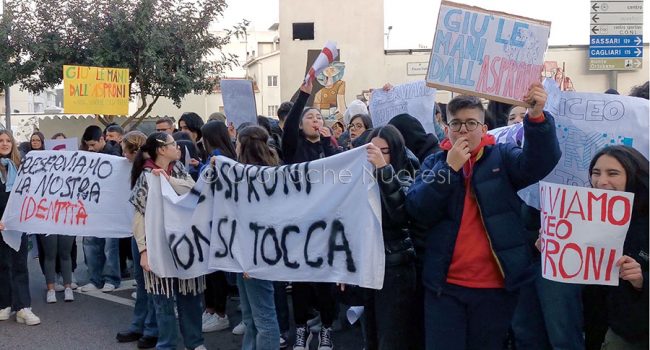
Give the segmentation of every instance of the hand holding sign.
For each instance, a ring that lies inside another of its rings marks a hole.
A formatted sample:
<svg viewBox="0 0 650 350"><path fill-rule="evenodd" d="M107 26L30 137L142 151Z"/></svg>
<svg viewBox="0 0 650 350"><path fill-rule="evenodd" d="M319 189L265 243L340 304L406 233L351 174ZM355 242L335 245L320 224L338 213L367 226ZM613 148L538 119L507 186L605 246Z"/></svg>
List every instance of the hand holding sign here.
<svg viewBox="0 0 650 350"><path fill-rule="evenodd" d="M375 145L371 143L367 144L368 161L375 166L376 170L377 169L381 168L387 165L380 148Z"/></svg>
<svg viewBox="0 0 650 350"><path fill-rule="evenodd" d="M301 85L300 90L310 95L313 89L313 84L312 80L310 80Z"/></svg>
<svg viewBox="0 0 650 350"><path fill-rule="evenodd" d="M535 118L543 114L543 109L545 105L547 98L547 94L542 84L537 81L529 86L528 92L524 95L524 101L532 106L529 110L529 117Z"/></svg>
<svg viewBox="0 0 650 350"><path fill-rule="evenodd" d="M153 169L152 172L152 174L158 176L162 175L165 179L169 180L170 177L169 176L165 171L166 170L160 169Z"/></svg>
<svg viewBox="0 0 650 350"><path fill-rule="evenodd" d="M144 271L151 272L150 266L149 265L147 251L145 250L146 251L142 251L140 255L141 256L140 263L141 266Z"/></svg>
<svg viewBox="0 0 650 350"><path fill-rule="evenodd" d="M616 265L620 268L620 278L630 282L634 288L639 289L643 288L643 279L642 270L640 265L637 261L630 257L624 254L619 260Z"/></svg>

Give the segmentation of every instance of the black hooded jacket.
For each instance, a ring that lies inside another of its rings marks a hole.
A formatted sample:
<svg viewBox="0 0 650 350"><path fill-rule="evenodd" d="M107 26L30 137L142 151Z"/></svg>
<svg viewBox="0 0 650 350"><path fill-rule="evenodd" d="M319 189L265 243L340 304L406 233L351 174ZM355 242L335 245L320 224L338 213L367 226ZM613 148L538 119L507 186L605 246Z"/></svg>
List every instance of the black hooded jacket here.
<svg viewBox="0 0 650 350"><path fill-rule="evenodd" d="M407 148L413 152L421 163L430 155L440 151L439 141L435 135L426 132L420 122L414 117L408 114L401 114L389 120L389 123L397 128L404 138Z"/></svg>

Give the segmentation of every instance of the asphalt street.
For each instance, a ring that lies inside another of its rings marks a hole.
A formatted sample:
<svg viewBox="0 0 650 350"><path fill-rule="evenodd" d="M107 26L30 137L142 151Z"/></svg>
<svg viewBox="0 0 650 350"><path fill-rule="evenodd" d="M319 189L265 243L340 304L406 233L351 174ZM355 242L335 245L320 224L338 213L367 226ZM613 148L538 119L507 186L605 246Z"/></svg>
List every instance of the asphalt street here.
<svg viewBox="0 0 650 350"><path fill-rule="evenodd" d="M24 350L29 349L50 350L123 349L138 349L135 343L120 344L115 340L116 332L126 329L130 322L134 303L131 294L134 290L134 284L132 280L123 281L119 289L111 293L94 292L90 293L75 292L75 301L70 303L63 302L63 293L57 293L58 302L54 304L45 304L46 287L37 259L30 258L28 263L30 272L30 285L33 312L41 318L41 324L36 326L28 326L16 323L14 315L7 321L0 322L0 350ZM210 350L233 350L240 349L242 336L233 335L230 330L241 321L241 315L237 308L237 301L229 299L227 309L231 325L229 330L204 334L206 347ZM363 345L360 327L346 327L346 329L335 332L333 336L336 349L362 349ZM81 238L78 238L79 253L78 258L78 267L75 274L80 286L86 282L86 268L83 262ZM317 349L317 334L315 334L310 349ZM183 349L181 338L177 349ZM294 330L292 323L292 335Z"/></svg>

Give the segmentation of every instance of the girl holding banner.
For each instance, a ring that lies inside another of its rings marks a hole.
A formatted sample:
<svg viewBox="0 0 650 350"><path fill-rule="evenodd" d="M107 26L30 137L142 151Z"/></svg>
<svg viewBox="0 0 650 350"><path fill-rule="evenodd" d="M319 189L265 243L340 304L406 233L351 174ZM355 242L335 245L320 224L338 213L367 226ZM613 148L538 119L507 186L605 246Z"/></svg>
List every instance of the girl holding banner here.
<svg viewBox="0 0 650 350"><path fill-rule="evenodd" d="M415 252L408 228L408 216L405 209L406 195L415 175L415 171L409 162L403 137L393 125L387 125L373 130L368 138L368 160L374 165L381 195L382 229L386 258L384 284L381 290L366 289L365 320L366 349L419 349L423 347L418 330L421 325L417 323L416 317L418 304L414 302L416 298L416 285Z"/></svg>
<svg viewBox="0 0 650 350"><path fill-rule="evenodd" d="M306 78L306 83L301 86L299 94L285 121L282 142L282 150L286 164L292 164L316 160L336 154L340 152L332 143L330 130L325 127L322 116L319 110L315 108L304 108L313 88L312 81ZM319 336L319 349L326 350L333 348L331 336L331 327L335 317L336 309L336 302L334 296L334 286L330 283L311 283L297 282L292 284L292 294L294 310L294 318L296 326L296 337L293 350L304 350L309 349L309 343L313 337L307 324L309 317L309 310L315 293L322 323L322 327Z"/></svg>
<svg viewBox="0 0 650 350"><path fill-rule="evenodd" d="M602 343L602 349L648 349L649 325L648 263L649 225L648 209L649 205L648 192L649 162L638 150L622 145L618 145L604 148L595 155L590 164L589 169L590 180L592 187L600 189L631 192L635 194L630 226L624 242L623 255L617 264L620 268L620 283L617 287L588 286L585 292L584 302L585 314L585 336L588 348L593 343L595 348ZM599 320L606 321L606 324L597 324Z"/></svg>
<svg viewBox="0 0 650 350"><path fill-rule="evenodd" d="M155 347L158 339L158 329L152 296L146 292L145 286L144 273L142 268L139 263L140 259L140 253L134 236L131 240L131 250L134 263L134 278L136 282L136 299L131 323L126 331L119 332L116 336L117 341L121 343L126 342L133 342L137 341L138 348L151 348ZM124 157L133 162L141 146L145 144L147 137L145 134L139 131L131 131L124 136L121 143L121 147Z"/></svg>
<svg viewBox="0 0 650 350"><path fill-rule="evenodd" d="M178 309L180 327L185 347L189 349L199 350L204 349L201 328L202 300L205 287L205 280L204 276L192 279L164 278L154 275L149 266L147 252L147 245L145 231L145 214L148 191L147 174L165 177L177 193L182 194L189 192L195 183L184 170L184 166L179 162L180 156L180 150L171 135L157 132L149 136L136 155L132 170L131 179L132 193L130 201L136 209L134 218L133 231L141 257L140 264L144 271L144 280L146 289L153 299L159 331L156 349L176 349L177 333L177 326L174 308L175 303Z"/></svg>
<svg viewBox="0 0 650 350"><path fill-rule="evenodd" d="M0 232L0 321L9 320L12 310L16 312L16 322L28 325L40 325L40 320L31 310L31 301L29 285L29 277L27 263L27 236L23 233L21 237L20 247L17 252L7 244ZM17 173L17 168L20 164L20 155L11 131L5 130L0 130L0 218L4 213ZM4 230L4 225L0 222L0 230Z"/></svg>
<svg viewBox="0 0 650 350"><path fill-rule="evenodd" d="M230 322L226 313L226 308L228 292L228 285L225 272L221 271L216 271L206 275L205 308L202 319L202 332L211 332L223 330L230 327ZM201 132L203 136L203 141L206 151L209 156L217 156L221 155L232 159L236 158L235 148L233 145L225 122L216 121L210 121L201 127ZM209 164L200 164L199 174L201 174L205 166L209 166Z"/></svg>
<svg viewBox="0 0 650 350"><path fill-rule="evenodd" d="M242 350L275 350L280 348L280 333L274 301L274 286L272 281L251 278L246 274L237 274L237 285L240 293L242 314L242 320L246 327L242 344ZM265 166L276 166L280 163L277 154L267 144L269 135L265 129L259 126L253 125L242 129L237 138L236 147L239 163Z"/></svg>

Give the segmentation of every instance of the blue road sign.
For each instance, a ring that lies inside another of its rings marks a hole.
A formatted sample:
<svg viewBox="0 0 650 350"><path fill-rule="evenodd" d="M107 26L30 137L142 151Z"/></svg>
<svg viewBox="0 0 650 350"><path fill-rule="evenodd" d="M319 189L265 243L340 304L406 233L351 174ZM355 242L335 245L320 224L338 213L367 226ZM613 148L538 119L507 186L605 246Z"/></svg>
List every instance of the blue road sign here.
<svg viewBox="0 0 650 350"><path fill-rule="evenodd" d="M603 47L642 47L643 40L642 39L642 35L590 35L590 48Z"/></svg>
<svg viewBox="0 0 650 350"><path fill-rule="evenodd" d="M643 52L642 47L608 47L598 48L590 47L589 52L589 57L592 58L638 58L642 57Z"/></svg>

